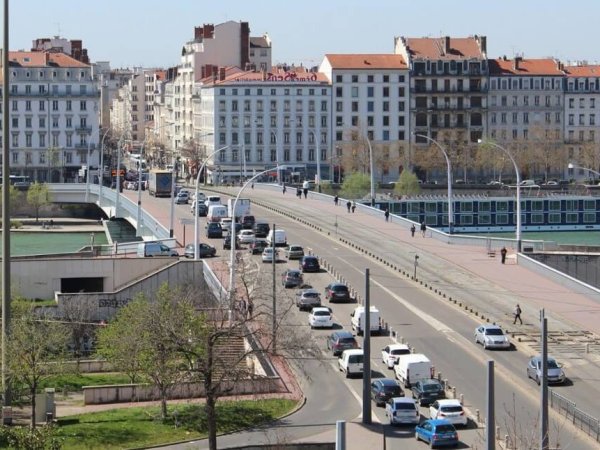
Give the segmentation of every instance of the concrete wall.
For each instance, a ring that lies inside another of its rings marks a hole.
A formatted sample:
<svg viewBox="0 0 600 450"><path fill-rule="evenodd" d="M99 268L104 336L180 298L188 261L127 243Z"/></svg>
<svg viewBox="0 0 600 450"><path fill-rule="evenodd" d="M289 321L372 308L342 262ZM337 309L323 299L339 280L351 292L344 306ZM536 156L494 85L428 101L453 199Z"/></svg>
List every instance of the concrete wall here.
<svg viewBox="0 0 600 450"><path fill-rule="evenodd" d="M537 261L565 274L566 275L596 288L600 288L600 254L584 254L562 253L535 253L526 255Z"/></svg>

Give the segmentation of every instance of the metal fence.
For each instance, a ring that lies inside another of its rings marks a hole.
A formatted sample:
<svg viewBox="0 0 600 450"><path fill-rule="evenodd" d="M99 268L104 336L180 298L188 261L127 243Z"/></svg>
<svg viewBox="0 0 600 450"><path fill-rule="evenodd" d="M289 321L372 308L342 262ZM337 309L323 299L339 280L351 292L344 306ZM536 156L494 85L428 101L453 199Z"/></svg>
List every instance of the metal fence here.
<svg viewBox="0 0 600 450"><path fill-rule="evenodd" d="M575 403L569 400L563 396L549 389L550 397L550 406L566 417L566 419L571 421L573 425L577 427L599 442L600 442L600 421L577 408Z"/></svg>

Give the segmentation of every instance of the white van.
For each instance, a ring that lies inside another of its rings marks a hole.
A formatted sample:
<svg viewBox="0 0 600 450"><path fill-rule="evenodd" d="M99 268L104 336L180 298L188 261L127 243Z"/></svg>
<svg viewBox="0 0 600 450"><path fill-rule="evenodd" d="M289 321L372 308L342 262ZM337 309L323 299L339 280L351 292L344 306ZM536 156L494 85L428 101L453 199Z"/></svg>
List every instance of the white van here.
<svg viewBox="0 0 600 450"><path fill-rule="evenodd" d="M266 238L269 246L273 246L273 240L276 247L281 247L279 246L286 247L287 245L287 235L285 230L279 229L274 230L270 230Z"/></svg>
<svg viewBox="0 0 600 450"><path fill-rule="evenodd" d="M158 242L144 242L139 244L138 243L137 254L138 257L179 256L176 250L172 249L166 245L162 243Z"/></svg>
<svg viewBox="0 0 600 450"><path fill-rule="evenodd" d="M338 366L339 370L345 373L347 378L353 375L357 374L361 376L363 375L364 367L363 365L364 361L364 353L362 349L349 349L343 351L338 360Z"/></svg>
<svg viewBox="0 0 600 450"><path fill-rule="evenodd" d="M362 335L366 326L365 321L365 310L364 306L360 306L355 308L351 315L351 322L352 328L358 335ZM379 310L374 306L370 306L370 330L372 334L379 334L381 331L381 318Z"/></svg>
<svg viewBox="0 0 600 450"><path fill-rule="evenodd" d="M227 217L227 207L223 205L217 204L219 205L212 205L208 206L207 221L210 222L220 222L222 219Z"/></svg>
<svg viewBox="0 0 600 450"><path fill-rule="evenodd" d="M218 196L210 195L206 197L205 204L208 208L209 207L212 205L222 205L221 200L222 199Z"/></svg>
<svg viewBox="0 0 600 450"><path fill-rule="evenodd" d="M396 378L408 388L418 381L429 379L432 377L432 366L430 360L423 354L409 354L405 355L400 355L397 365L394 368Z"/></svg>

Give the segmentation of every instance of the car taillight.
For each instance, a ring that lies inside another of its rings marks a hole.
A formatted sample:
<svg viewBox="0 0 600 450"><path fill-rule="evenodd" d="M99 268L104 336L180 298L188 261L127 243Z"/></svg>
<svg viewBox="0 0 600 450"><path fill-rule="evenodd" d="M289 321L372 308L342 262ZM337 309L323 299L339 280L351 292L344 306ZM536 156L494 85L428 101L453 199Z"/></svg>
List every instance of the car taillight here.
<svg viewBox="0 0 600 450"><path fill-rule="evenodd" d="M464 411L461 411L460 414L461 416L464 415Z"/></svg>

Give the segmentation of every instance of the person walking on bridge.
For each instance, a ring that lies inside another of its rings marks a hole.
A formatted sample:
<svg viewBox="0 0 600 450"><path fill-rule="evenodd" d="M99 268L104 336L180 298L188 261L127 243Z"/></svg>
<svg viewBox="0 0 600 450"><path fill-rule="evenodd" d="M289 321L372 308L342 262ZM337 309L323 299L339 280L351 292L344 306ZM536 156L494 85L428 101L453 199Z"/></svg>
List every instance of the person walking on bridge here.
<svg viewBox="0 0 600 450"><path fill-rule="evenodd" d="M351 201L348 200L346 204L347 208L347 212L350 213L351 211L352 204Z"/></svg>
<svg viewBox="0 0 600 450"><path fill-rule="evenodd" d="M514 320L513 324L516 324L516 322L518 319L521 325L523 324L521 317L521 312L522 312L520 307L519 304L517 304L513 312L514 316Z"/></svg>

